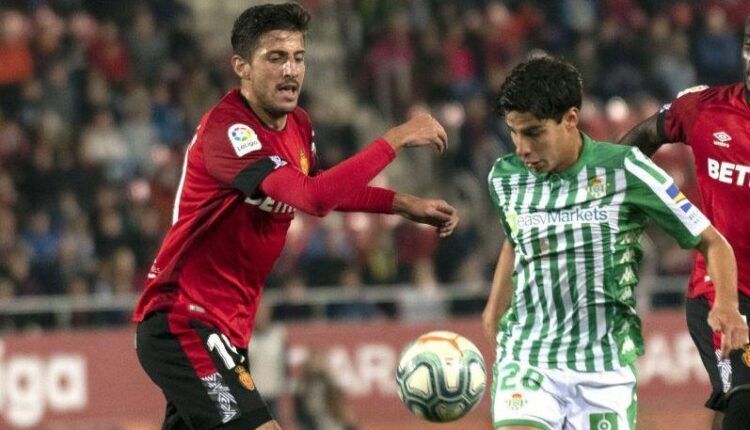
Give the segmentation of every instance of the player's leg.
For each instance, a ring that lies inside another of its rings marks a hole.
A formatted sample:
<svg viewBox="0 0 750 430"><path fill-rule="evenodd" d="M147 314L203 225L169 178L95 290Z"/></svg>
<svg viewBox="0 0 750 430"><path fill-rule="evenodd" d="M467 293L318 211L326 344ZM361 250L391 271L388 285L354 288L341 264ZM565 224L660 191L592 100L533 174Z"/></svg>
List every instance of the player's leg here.
<svg viewBox="0 0 750 430"><path fill-rule="evenodd" d="M558 400L559 396L558 391L564 388L564 381L555 381L545 369L541 369L519 362L511 360L501 360L493 365L494 381L492 391L492 415L494 429L511 430L560 430L565 419L562 406Z"/></svg>
<svg viewBox="0 0 750 430"><path fill-rule="evenodd" d="M567 420L564 430L636 430L637 405L635 368L631 365L610 371L592 372L575 372L571 377L569 382L570 390L567 394L568 401L566 411Z"/></svg>
<svg viewBox="0 0 750 430"><path fill-rule="evenodd" d="M179 315L156 313L138 325L137 348L139 361L149 376L162 390L169 403L175 406L177 417L172 418L176 426L182 420L193 430L225 429L224 425L237 423L243 430L260 428L273 420L244 364L243 354L236 350L221 333ZM164 430L172 430L167 416Z"/></svg>
<svg viewBox="0 0 750 430"><path fill-rule="evenodd" d="M176 408L173 403L168 401L167 403L165 417L161 430L191 430L191 428L179 414Z"/></svg>
<svg viewBox="0 0 750 430"><path fill-rule="evenodd" d="M745 430L750 428L750 385L741 385L743 386L734 387L727 395L724 418L721 430Z"/></svg>
<svg viewBox="0 0 750 430"><path fill-rule="evenodd" d="M724 418L724 414L723 413L718 411L714 411L711 430L722 430L722 423Z"/></svg>
<svg viewBox="0 0 750 430"><path fill-rule="evenodd" d="M730 388L732 380L732 369L731 360L720 360L720 338L713 331L707 323L708 314L711 306L705 296L686 300L685 310L688 330L701 358L703 364L708 374L712 390L704 405L715 412L712 430L721 430L721 423L723 419L722 412L725 406L724 401L724 393Z"/></svg>

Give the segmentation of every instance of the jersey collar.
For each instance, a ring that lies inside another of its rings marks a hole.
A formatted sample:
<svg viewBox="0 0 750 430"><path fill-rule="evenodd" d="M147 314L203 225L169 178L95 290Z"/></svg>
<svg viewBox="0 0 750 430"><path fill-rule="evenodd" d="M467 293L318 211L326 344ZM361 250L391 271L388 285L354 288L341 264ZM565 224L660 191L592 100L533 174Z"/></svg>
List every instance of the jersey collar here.
<svg viewBox="0 0 750 430"><path fill-rule="evenodd" d="M590 154L593 140L589 136L584 133L579 131L582 138L582 148L579 157L573 165L562 171L558 172L537 173L530 169L531 174L538 178L543 179L559 178L570 179L574 179L586 165Z"/></svg>

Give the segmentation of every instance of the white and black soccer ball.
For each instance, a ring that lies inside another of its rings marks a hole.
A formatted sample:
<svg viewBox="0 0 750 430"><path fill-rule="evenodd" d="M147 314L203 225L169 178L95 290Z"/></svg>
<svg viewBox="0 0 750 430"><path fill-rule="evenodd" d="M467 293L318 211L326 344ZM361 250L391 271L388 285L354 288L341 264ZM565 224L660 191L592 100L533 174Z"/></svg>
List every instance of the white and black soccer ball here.
<svg viewBox="0 0 750 430"><path fill-rule="evenodd" d="M410 411L421 418L434 422L449 422L461 418L477 405L483 396L486 386L486 370L485 363L481 354L474 344L464 337L449 331L434 331L422 335L406 347L400 358L397 373L398 395Z"/></svg>

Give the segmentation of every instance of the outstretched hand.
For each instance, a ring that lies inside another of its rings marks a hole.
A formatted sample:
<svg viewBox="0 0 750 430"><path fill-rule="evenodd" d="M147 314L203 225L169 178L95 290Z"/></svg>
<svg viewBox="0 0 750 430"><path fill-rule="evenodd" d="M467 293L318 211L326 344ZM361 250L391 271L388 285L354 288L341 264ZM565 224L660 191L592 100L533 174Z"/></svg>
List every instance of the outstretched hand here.
<svg viewBox="0 0 750 430"><path fill-rule="evenodd" d="M727 358L731 351L742 348L748 344L748 326L746 321L737 308L738 307L715 305L708 315L708 325L716 332L721 333L721 352L722 358Z"/></svg>
<svg viewBox="0 0 750 430"><path fill-rule="evenodd" d="M394 199L393 209L395 213L415 222L435 226L440 237L446 237L452 234L459 222L459 218L456 209L445 201L438 199L424 199L401 193L397 193Z"/></svg>
<svg viewBox="0 0 750 430"><path fill-rule="evenodd" d="M443 127L439 124L437 120L427 113L419 113L404 123L391 129L382 136L394 149L397 152L401 149L408 147L425 146L434 146L439 153L443 153L447 147L447 135Z"/></svg>

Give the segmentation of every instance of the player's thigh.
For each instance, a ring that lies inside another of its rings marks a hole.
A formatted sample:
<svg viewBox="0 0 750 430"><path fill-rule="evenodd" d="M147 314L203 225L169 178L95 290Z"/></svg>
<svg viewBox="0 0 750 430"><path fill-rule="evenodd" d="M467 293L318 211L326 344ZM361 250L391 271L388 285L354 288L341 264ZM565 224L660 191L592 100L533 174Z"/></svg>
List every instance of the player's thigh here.
<svg viewBox="0 0 750 430"><path fill-rule="evenodd" d="M686 300L686 317L688 330L700 356L711 382L712 390L705 404L708 408L720 411L725 410L727 394L731 395L734 389L750 384L750 353L746 350L735 351L731 353L729 358L723 360L720 356L720 345L721 339L719 334L713 332L707 321L710 305L705 296ZM740 312L744 315L750 315L750 298L740 294Z"/></svg>
<svg viewBox="0 0 750 430"><path fill-rule="evenodd" d="M506 359L495 363L493 367L494 379L492 393L492 416L494 428L506 430L514 429L555 430L561 429L565 419L563 406L559 400L564 386L564 381L556 381L550 376L548 371L520 362Z"/></svg>
<svg viewBox="0 0 750 430"><path fill-rule="evenodd" d="M220 332L180 316L157 313L138 325L136 345L139 361L149 376L162 390L168 401L173 404L180 418L194 430L213 429L237 421L243 421L245 428L253 429L273 420L244 363L245 359Z"/></svg>
<svg viewBox="0 0 750 430"><path fill-rule="evenodd" d="M566 410L567 422L564 430L635 430L637 413L636 380L635 370L633 366L627 366L612 371L592 372L573 372L569 381L570 385L570 390L567 395Z"/></svg>

